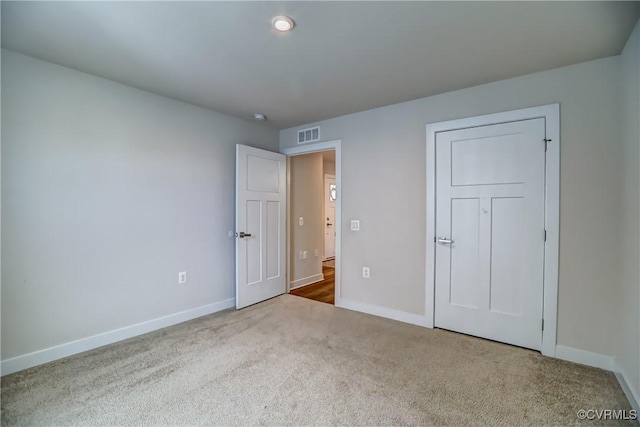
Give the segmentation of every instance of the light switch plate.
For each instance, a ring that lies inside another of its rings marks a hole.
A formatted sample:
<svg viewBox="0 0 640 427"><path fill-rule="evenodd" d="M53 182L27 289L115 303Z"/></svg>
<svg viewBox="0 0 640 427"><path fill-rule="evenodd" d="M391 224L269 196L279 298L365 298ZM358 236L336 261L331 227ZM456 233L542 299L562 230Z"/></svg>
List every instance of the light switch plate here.
<svg viewBox="0 0 640 427"><path fill-rule="evenodd" d="M360 224L359 220L351 220L350 225L350 230L353 231L359 231L360 229Z"/></svg>
<svg viewBox="0 0 640 427"><path fill-rule="evenodd" d="M303 217L299 217L299 226L303 226L304 224L304 219Z"/></svg>

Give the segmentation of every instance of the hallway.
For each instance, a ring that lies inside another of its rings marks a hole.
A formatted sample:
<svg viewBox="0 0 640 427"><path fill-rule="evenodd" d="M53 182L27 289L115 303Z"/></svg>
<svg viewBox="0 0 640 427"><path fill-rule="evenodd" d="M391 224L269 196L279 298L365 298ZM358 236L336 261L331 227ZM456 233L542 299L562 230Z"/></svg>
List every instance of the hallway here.
<svg viewBox="0 0 640 427"><path fill-rule="evenodd" d="M335 299L335 268L329 267L323 265L323 270L324 280L316 283L292 290L289 294L305 298L334 305Z"/></svg>

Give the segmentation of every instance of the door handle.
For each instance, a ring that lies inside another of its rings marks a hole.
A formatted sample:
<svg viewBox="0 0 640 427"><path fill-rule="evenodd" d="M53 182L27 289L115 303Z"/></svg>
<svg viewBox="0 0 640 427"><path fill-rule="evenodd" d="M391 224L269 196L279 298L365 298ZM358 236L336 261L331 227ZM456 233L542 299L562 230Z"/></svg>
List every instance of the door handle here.
<svg viewBox="0 0 640 427"><path fill-rule="evenodd" d="M328 226L332 226L334 224L329 223L325 224Z"/></svg>
<svg viewBox="0 0 640 427"><path fill-rule="evenodd" d="M447 244L451 244L455 242L453 240L442 237L439 237L437 240L438 243Z"/></svg>
<svg viewBox="0 0 640 427"><path fill-rule="evenodd" d="M251 237L252 235L250 233L240 232L239 235L240 238Z"/></svg>

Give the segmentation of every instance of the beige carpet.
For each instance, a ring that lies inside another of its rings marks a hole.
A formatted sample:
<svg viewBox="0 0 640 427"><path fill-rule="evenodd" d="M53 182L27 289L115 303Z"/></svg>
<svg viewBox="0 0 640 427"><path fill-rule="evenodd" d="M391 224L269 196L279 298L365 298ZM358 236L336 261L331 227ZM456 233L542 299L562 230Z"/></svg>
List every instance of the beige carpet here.
<svg viewBox="0 0 640 427"><path fill-rule="evenodd" d="M301 298L286 295L240 311L226 311L1 378L1 425L329 425L571 425L580 424L575 413L580 409L631 409L612 373L544 357L534 352L445 331L427 329L353 312ZM586 421L589 426L604 424ZM619 426L625 422L608 422Z"/></svg>

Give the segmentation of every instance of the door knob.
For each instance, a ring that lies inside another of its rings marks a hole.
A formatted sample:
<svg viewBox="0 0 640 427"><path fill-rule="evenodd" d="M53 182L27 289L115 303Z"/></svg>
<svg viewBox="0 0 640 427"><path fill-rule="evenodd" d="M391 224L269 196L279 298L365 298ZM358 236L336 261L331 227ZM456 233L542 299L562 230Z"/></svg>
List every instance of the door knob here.
<svg viewBox="0 0 640 427"><path fill-rule="evenodd" d="M251 234L250 233L240 232L239 235L240 238L251 237Z"/></svg>
<svg viewBox="0 0 640 427"><path fill-rule="evenodd" d="M447 244L451 244L455 242L453 240L442 237L440 237L437 239L438 243Z"/></svg>

